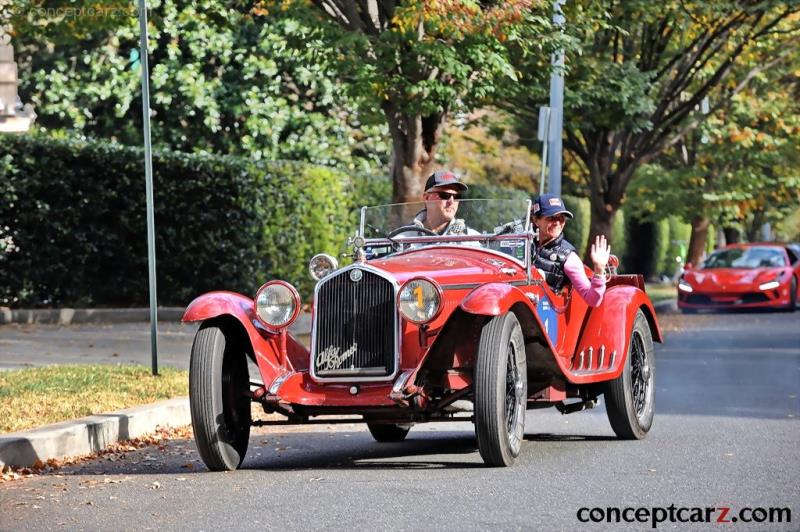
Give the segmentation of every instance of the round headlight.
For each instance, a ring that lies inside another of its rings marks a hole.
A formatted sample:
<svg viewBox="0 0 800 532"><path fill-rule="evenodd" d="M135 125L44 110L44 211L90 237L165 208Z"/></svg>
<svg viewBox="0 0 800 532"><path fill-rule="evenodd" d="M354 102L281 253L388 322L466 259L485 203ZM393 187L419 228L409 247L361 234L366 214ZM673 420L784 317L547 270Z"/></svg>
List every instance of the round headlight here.
<svg viewBox="0 0 800 532"><path fill-rule="evenodd" d="M338 268L338 261L333 257L326 254L317 254L310 260L309 267L309 273L314 280L318 281L326 276Z"/></svg>
<svg viewBox="0 0 800 532"><path fill-rule="evenodd" d="M287 326L296 318L300 308L300 300L298 292L290 285L282 281L270 281L261 287L256 295L255 302L256 315L263 323L272 328L282 328Z"/></svg>
<svg viewBox="0 0 800 532"><path fill-rule="evenodd" d="M398 298L398 305L400 312L405 319L414 323L420 324L428 322L435 318L441 309L442 294L441 289L438 285L429 280L420 278L410 280L404 284L399 293Z"/></svg>

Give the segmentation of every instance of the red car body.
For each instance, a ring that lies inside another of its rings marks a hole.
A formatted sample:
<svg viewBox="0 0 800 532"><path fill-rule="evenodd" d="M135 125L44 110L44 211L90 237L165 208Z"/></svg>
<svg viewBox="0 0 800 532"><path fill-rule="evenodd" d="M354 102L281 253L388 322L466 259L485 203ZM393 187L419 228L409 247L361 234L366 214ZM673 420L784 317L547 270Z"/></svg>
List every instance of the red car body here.
<svg viewBox="0 0 800 532"><path fill-rule="evenodd" d="M623 437L643 437L652 419L653 378L652 341L662 342L655 312L639 275L611 275L602 305L593 309L569 289L555 295L530 262L531 234L497 236L499 247L503 239L516 239L526 246L523 260L490 248L465 245L486 237L463 237L458 245L424 236L405 240L420 246L368 260L359 252L354 263L331 273L317 283L312 311L312 335L310 349L291 336L287 327L269 328L258 316L253 298L230 292L213 292L198 297L188 307L182 321L203 323L193 348L190 387L195 434L202 457L210 469L234 469L240 464L247 444L244 436L221 438L217 435L246 429L235 424L278 424L254 420L236 398L247 390L227 391L225 367L231 357L250 357L257 365L259 376L251 376L248 398L270 413L284 414L287 423L311 423L319 416L360 414L378 441L401 441L411 424L432 421L473 420L483 457L491 465L509 465L508 441L497 443L491 429L482 430L487 415L479 408L486 401L481 383L493 348L489 328L501 336L499 369L507 372L506 402L526 388L521 409L555 406L565 413L591 408L613 382L620 402L630 398L631 372L639 376L640 410L649 404L647 427L613 428ZM397 311L401 288L417 278L436 286L441 301L436 315L423 324L410 321ZM359 350L374 343L379 361L348 367L341 360L363 357ZM631 370L631 352L642 354L640 368ZM371 301L372 293L384 290L392 300ZM502 397L498 406L509 427L513 404L502 411ZM373 316L381 307L388 317L379 324ZM505 341L502 324L513 327L518 326ZM616 412L624 426L634 414ZM474 412L460 406L465 400L474 404ZM511 354L523 347L515 338L524 339L524 353ZM228 354L230 345L235 345L238 354ZM518 360L524 375L515 375ZM501 374L497 393L503 395ZM202 332L210 327L214 336Z"/></svg>
<svg viewBox="0 0 800 532"><path fill-rule="evenodd" d="M702 309L747 308L772 308L793 311L797 303L800 274L800 259L791 247L773 243L747 243L730 245L712 253L699 268L688 267L681 276L678 287L678 307L685 312Z"/></svg>

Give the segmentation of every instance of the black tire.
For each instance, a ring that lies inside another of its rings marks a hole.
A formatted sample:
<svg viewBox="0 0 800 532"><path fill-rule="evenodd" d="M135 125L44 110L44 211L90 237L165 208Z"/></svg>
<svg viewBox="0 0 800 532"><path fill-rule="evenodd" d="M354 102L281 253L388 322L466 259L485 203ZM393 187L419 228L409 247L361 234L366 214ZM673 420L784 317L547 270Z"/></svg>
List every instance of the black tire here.
<svg viewBox="0 0 800 532"><path fill-rule="evenodd" d="M653 341L649 325L643 311L638 310L632 329L629 348L623 371L619 377L606 384L605 394L607 415L615 434L622 439L643 439L652 426L655 409L655 363Z"/></svg>
<svg viewBox="0 0 800 532"><path fill-rule="evenodd" d="M403 424L389 424L367 423L368 428L374 439L378 442L386 443L403 441L410 431L411 425Z"/></svg>
<svg viewBox="0 0 800 532"><path fill-rule="evenodd" d="M241 464L247 452L251 424L249 386L249 374L247 366L247 356L239 340L215 325L203 325L198 331L192 347L189 374L190 408L195 441L199 454L210 471L236 470Z"/></svg>
<svg viewBox="0 0 800 532"><path fill-rule="evenodd" d="M490 466L510 466L519 454L524 436L524 426L527 401L527 373L524 340L519 322L511 311L490 320L482 330L476 358L474 377L475 415L475 428L479 451L485 463Z"/></svg>
<svg viewBox="0 0 800 532"><path fill-rule="evenodd" d="M790 300L788 305L785 310L788 312L795 312L797 304L797 278L793 276L790 286Z"/></svg>

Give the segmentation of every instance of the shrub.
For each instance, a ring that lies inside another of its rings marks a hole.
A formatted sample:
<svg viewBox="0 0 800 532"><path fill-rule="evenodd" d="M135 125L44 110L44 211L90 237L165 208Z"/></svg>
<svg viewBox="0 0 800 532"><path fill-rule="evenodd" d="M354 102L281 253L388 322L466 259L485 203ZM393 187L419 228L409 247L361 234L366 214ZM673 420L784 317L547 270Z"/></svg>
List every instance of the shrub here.
<svg viewBox="0 0 800 532"><path fill-rule="evenodd" d="M660 275L669 242L669 225L666 219L655 222L645 221L632 217L626 221L627 238L625 254L625 273L640 273L646 278L651 278Z"/></svg>
<svg viewBox="0 0 800 532"><path fill-rule="evenodd" d="M59 140L38 136L0 138L3 151L10 156L10 164L0 164L0 227L5 231L0 240L14 242L13 252L5 252L0 270L0 304L17 306L66 305L82 306L141 305L148 303L146 212L142 149L96 140ZM262 280L280 276L292 282L307 295L313 283L305 272L311 252L335 251L344 234L348 209L345 176L329 169L285 162L256 164L239 158L158 151L153 153L158 302L163 305L184 305L201 292L222 288L252 294Z"/></svg>
<svg viewBox="0 0 800 532"><path fill-rule="evenodd" d="M623 208L619 208L615 214L612 229L612 247L611 252L619 258L620 262L620 273L635 273L635 270L630 268L627 254L627 250L629 246L629 236L626 231L626 214Z"/></svg>
<svg viewBox="0 0 800 532"><path fill-rule="evenodd" d="M566 225L564 231L566 239L575 246L580 256L583 256L587 243L590 231L591 213L590 201L587 198L565 195L562 198L567 209L574 214L574 219L569 221Z"/></svg>

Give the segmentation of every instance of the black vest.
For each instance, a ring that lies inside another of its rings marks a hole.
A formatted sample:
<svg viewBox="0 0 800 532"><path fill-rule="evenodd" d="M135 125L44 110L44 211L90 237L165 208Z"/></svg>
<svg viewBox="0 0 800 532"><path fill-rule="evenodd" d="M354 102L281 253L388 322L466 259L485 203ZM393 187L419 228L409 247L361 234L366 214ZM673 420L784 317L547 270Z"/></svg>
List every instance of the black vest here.
<svg viewBox="0 0 800 532"><path fill-rule="evenodd" d="M563 233L556 238L552 240L543 246L538 246L538 241L534 243L533 266L544 272L546 281L551 288L556 292L560 291L566 282L567 278L564 271L564 265L570 253L577 251L569 242L565 240Z"/></svg>

